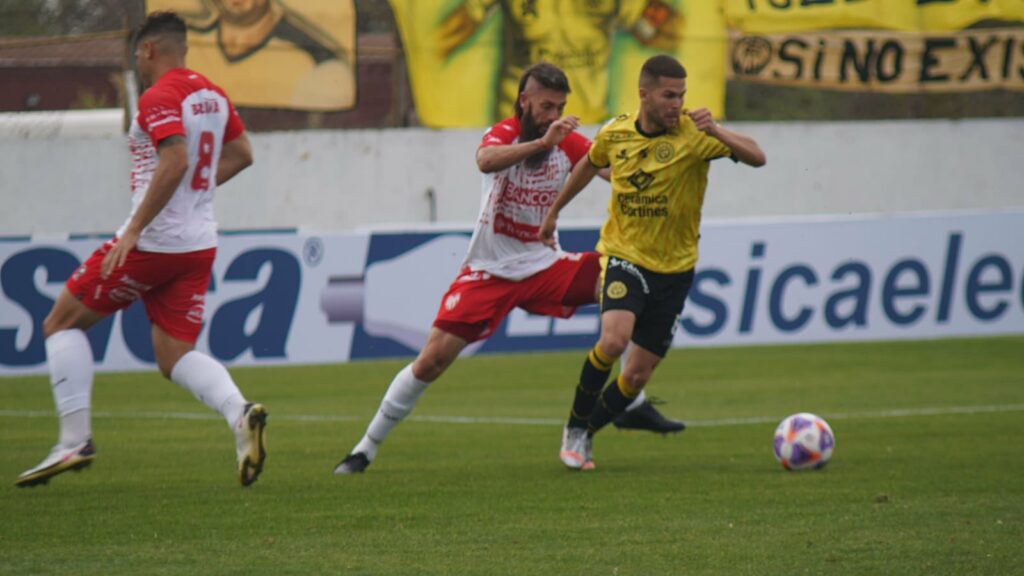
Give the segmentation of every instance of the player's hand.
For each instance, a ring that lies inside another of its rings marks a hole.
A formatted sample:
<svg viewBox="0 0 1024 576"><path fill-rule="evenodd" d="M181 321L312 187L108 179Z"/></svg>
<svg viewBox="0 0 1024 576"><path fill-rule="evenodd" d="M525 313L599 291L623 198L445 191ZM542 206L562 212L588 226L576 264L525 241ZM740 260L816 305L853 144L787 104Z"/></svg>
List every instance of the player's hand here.
<svg viewBox="0 0 1024 576"><path fill-rule="evenodd" d="M551 124L544 135L541 140L545 147L550 149L559 144L572 132L579 128L580 124L578 117L574 116L565 116Z"/></svg>
<svg viewBox="0 0 1024 576"><path fill-rule="evenodd" d="M701 108L689 112L688 114L698 129L706 133L713 135L717 130L718 126L715 122L709 109L705 108Z"/></svg>
<svg viewBox="0 0 1024 576"><path fill-rule="evenodd" d="M555 238L555 233L557 218L550 210L545 216L540 226L538 233L538 240L547 246L554 249L556 245Z"/></svg>
<svg viewBox="0 0 1024 576"><path fill-rule="evenodd" d="M126 260L129 253L134 249L138 242L139 234L135 232L131 232L126 230L113 245L111 249L104 258L101 265L101 278L107 279L111 272L115 269L122 266Z"/></svg>

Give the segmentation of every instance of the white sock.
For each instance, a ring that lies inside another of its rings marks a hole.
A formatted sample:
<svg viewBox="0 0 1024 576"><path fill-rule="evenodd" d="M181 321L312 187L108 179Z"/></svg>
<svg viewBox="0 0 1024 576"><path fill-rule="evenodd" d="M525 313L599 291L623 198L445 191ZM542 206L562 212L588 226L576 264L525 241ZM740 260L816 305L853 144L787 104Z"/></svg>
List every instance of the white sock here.
<svg viewBox="0 0 1024 576"><path fill-rule="evenodd" d="M380 444L384 441L392 429L411 412L418 400L429 384L414 377L411 364L405 367L395 376L386 393L377 412L368 427L365 435L353 449L351 453L362 452L372 461Z"/></svg>
<svg viewBox="0 0 1024 576"><path fill-rule="evenodd" d="M640 392L634 399L626 408L626 412L634 410L640 407L646 399L646 395L644 390L641 390Z"/></svg>
<svg viewBox="0 0 1024 576"><path fill-rule="evenodd" d="M209 356L193 350L185 354L174 366L171 371L171 380L191 393L205 405L218 412L225 418L229 426L233 427L242 413L246 402L224 366Z"/></svg>
<svg viewBox="0 0 1024 576"><path fill-rule="evenodd" d="M57 412L60 418L60 444L67 448L80 444L91 437L91 394L94 368L91 347L85 333L78 329L70 329L57 332L45 340L51 387Z"/></svg>

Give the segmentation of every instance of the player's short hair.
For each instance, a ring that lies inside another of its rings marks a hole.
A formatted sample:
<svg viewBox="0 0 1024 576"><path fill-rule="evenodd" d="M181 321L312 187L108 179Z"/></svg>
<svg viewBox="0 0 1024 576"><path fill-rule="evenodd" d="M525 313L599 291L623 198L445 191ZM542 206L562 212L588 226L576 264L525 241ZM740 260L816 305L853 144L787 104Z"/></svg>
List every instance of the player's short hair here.
<svg viewBox="0 0 1024 576"><path fill-rule="evenodd" d="M528 80L532 78L545 88L567 94L571 92L568 79L563 71L555 65L545 62L541 62L531 67L524 72L521 77L517 94L522 94L526 87ZM514 106L516 115L520 118L524 112L517 96Z"/></svg>
<svg viewBox="0 0 1024 576"><path fill-rule="evenodd" d="M665 77L677 79L684 79L688 76L684 67L679 61L672 57L667 55L658 55L650 58L645 62L641 70L640 77L640 85L649 85L658 81L661 77Z"/></svg>
<svg viewBox="0 0 1024 576"><path fill-rule="evenodd" d="M159 11L150 13L147 17L140 25L135 33L134 44L136 46L143 40L156 36L168 36L183 44L185 43L187 34L187 29L185 21L175 13L171 11Z"/></svg>

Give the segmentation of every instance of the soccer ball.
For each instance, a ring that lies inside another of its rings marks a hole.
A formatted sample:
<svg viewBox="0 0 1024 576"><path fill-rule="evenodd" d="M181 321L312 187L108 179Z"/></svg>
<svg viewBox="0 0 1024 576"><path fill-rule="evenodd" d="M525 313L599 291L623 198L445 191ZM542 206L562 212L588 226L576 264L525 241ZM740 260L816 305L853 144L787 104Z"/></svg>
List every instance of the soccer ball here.
<svg viewBox="0 0 1024 576"><path fill-rule="evenodd" d="M834 434L826 421L815 414L807 413L798 413L785 418L776 428L773 445L775 458L788 470L820 469L827 464L833 453L835 442Z"/></svg>

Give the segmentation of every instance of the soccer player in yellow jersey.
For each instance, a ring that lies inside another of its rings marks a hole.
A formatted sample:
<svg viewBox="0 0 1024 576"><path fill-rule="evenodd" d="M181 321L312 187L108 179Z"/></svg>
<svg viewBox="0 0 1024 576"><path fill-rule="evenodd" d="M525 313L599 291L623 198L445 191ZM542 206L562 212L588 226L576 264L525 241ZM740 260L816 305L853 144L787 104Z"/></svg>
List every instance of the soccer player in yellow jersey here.
<svg viewBox="0 0 1024 576"><path fill-rule="evenodd" d="M596 250L602 254L601 335L584 364L567 427L564 431L560 459L572 469L593 469L591 450L593 434L617 417L642 390L670 346L677 321L694 278L700 219L710 161L723 156L758 168L766 163L765 155L753 138L719 127L707 109L682 110L686 87L686 70L671 56L659 55L646 60L639 79L640 111L611 119L599 132L586 158L577 163L541 225L539 237L552 246L558 214L602 169L611 166L612 196ZM629 352L617 379L605 386L614 363L629 345Z"/></svg>

